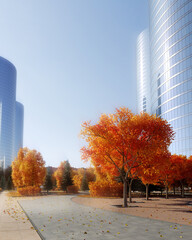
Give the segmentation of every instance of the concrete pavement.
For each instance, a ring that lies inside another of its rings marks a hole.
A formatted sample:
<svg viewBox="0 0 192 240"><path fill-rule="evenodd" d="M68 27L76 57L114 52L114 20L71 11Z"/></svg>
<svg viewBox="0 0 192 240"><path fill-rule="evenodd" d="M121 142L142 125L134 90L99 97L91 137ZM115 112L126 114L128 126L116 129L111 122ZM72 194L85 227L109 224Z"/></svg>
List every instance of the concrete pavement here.
<svg viewBox="0 0 192 240"><path fill-rule="evenodd" d="M33 227L23 211L22 210L18 203L16 199L11 197L8 197L6 191L0 193L0 240L39 240L40 238L36 231Z"/></svg>
<svg viewBox="0 0 192 240"><path fill-rule="evenodd" d="M19 202L39 231L45 240L59 240L63 239L87 240L98 239L102 240L106 239L137 240L155 240L159 239L174 240L182 239L187 240L192 240L192 227L190 226L183 225L144 218L137 217L93 208L80 205L71 201L72 196L49 196L47 197L42 197L38 199L30 200L20 200Z"/></svg>

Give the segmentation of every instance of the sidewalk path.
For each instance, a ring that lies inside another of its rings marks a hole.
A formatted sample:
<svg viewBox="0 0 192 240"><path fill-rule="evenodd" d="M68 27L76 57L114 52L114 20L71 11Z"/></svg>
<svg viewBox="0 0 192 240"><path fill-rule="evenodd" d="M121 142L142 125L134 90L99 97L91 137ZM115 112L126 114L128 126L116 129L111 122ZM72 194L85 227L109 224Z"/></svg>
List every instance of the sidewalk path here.
<svg viewBox="0 0 192 240"><path fill-rule="evenodd" d="M81 205L71 201L72 196L49 196L47 197L42 197L38 199L30 200L20 200L19 202L30 218L46 240L68 240L72 239L77 240L87 240L98 239L103 240L108 239L133 240L156 240L160 239L169 240L177 240L182 239L187 240L191 240L192 232L192 227L190 226L182 225L151 219L132 216L94 208Z"/></svg>
<svg viewBox="0 0 192 240"><path fill-rule="evenodd" d="M36 231L34 229L19 205L16 199L11 197L8 197L6 191L0 193L0 240L39 240L40 238Z"/></svg>

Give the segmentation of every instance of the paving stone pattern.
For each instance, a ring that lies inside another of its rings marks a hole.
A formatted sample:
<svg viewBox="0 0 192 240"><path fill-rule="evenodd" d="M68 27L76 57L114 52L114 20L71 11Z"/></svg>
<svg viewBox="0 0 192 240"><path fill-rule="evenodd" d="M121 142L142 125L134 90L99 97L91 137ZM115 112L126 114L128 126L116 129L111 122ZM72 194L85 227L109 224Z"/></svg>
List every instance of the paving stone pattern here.
<svg viewBox="0 0 192 240"><path fill-rule="evenodd" d="M143 218L117 213L100 209L97 209L80 205L71 201L72 196L50 196L32 200L19 200L20 204L36 227L42 235L44 239L49 240L71 239L80 240L108 239L135 240L156 240L160 239L173 240L181 239L188 240L192 240L192 227L178 224Z"/></svg>

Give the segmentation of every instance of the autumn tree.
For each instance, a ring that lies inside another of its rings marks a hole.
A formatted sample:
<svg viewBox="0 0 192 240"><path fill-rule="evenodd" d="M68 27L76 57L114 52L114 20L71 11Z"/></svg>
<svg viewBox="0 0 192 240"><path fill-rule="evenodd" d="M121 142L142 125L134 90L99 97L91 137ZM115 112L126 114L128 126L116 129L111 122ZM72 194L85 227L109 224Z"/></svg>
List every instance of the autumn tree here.
<svg viewBox="0 0 192 240"><path fill-rule="evenodd" d="M171 161L171 154L169 151L165 151L167 152L162 153L156 157L156 160L157 164L155 168L155 176L156 182L160 185L161 185L165 187L165 196L167 200L168 198L168 192L169 188L173 182L173 178L174 172L173 165Z"/></svg>
<svg viewBox="0 0 192 240"><path fill-rule="evenodd" d="M55 176L53 177L57 180L56 181L57 190L61 190L62 188L62 179L63 175L66 162L67 161L62 161L64 162L61 162L59 166L56 171L55 171L53 175Z"/></svg>
<svg viewBox="0 0 192 240"><path fill-rule="evenodd" d="M188 185L188 186L192 186L192 157L191 155L188 159L187 168L186 178Z"/></svg>
<svg viewBox="0 0 192 240"><path fill-rule="evenodd" d="M149 185L152 184L156 184L157 182L157 175L156 170L152 165L151 168L149 164L145 170L145 168L141 170L143 170L143 171L141 175L138 176L141 178L143 184L145 185L146 189L146 200L149 200Z"/></svg>
<svg viewBox="0 0 192 240"><path fill-rule="evenodd" d="M78 190L82 189L81 188L81 187L83 176L84 175L80 174L77 172L78 173L74 175L72 179L74 184L74 185L78 187Z"/></svg>
<svg viewBox="0 0 192 240"><path fill-rule="evenodd" d="M171 165L170 158L171 154L167 151L161 152L163 151L160 151L155 154L152 157L151 161L143 161L143 162L139 169L139 176L143 183L145 184L146 188L146 200L150 199L149 198L149 186L150 184L157 185L163 183L165 187L166 191L166 198L168 198L168 187L170 183L170 180L172 180L171 173Z"/></svg>
<svg viewBox="0 0 192 240"><path fill-rule="evenodd" d="M98 165L95 169L95 181L89 182L89 186L90 194L92 197L122 197L123 195L123 193L122 182L117 182L112 175L111 175L107 172L102 171L102 168L99 166Z"/></svg>
<svg viewBox="0 0 192 240"><path fill-rule="evenodd" d="M173 168L173 174L172 176L173 180L178 181L179 181L181 188L181 196L184 197L184 187L189 181L190 176L191 178L191 172L192 168L190 167L191 163L190 157L188 160L187 157L184 155L177 155L175 154L171 156L171 161Z"/></svg>
<svg viewBox="0 0 192 240"><path fill-rule="evenodd" d="M95 181L96 177L94 168L90 167L88 168L80 168L74 172L72 179L73 180L73 184L79 188L77 189L81 189L83 178L83 177L86 178L87 184L89 184L91 182Z"/></svg>
<svg viewBox="0 0 192 240"><path fill-rule="evenodd" d="M46 173L45 164L42 157L40 153L35 150L30 150L27 148L21 148L18 153L18 155L12 163L12 177L14 186L16 187L18 192L22 194L32 195L40 192L40 186L43 184Z"/></svg>
<svg viewBox="0 0 192 240"><path fill-rule="evenodd" d="M161 149L161 151L165 151L170 144L173 138L173 131L169 124L164 120L153 115L151 116L145 112L135 116L128 108L118 108L114 114L102 114L98 122L94 124L90 122L83 122L81 134L88 144L81 149L83 161L90 160L95 167L101 166L102 172L107 172L114 177L120 177L123 183L123 187L124 207L127 207L127 184L129 185L129 189L131 189L131 184L138 172L138 167L142 165L142 162L151 161L152 157L157 151L157 149Z"/></svg>

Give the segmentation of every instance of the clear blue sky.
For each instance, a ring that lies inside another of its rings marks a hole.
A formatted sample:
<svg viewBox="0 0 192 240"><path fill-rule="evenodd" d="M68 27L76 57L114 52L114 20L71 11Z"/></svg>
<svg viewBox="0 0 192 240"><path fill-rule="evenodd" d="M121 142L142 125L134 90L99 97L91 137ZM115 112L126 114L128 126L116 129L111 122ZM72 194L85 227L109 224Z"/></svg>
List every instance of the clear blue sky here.
<svg viewBox="0 0 192 240"><path fill-rule="evenodd" d="M146 0L21 0L0 0L0 55L11 61L17 67L17 100L24 104L25 109L24 124L24 146L40 151L47 165L58 166L61 161L68 159L73 167L84 167L89 166L80 160L80 151L83 141L78 137L81 127L81 122L89 120L97 120L101 113L112 113L116 107L125 106L136 112L136 38L141 31L148 26L148 4Z"/></svg>

